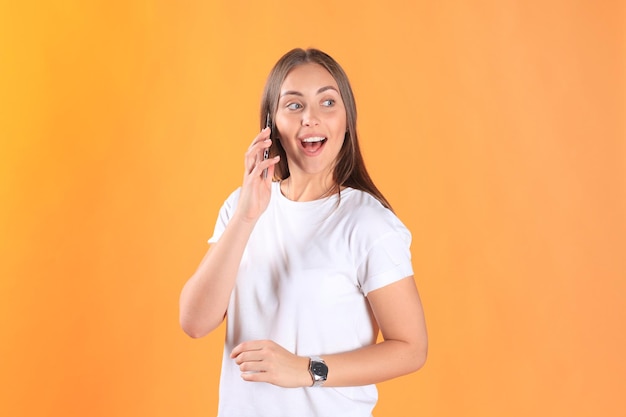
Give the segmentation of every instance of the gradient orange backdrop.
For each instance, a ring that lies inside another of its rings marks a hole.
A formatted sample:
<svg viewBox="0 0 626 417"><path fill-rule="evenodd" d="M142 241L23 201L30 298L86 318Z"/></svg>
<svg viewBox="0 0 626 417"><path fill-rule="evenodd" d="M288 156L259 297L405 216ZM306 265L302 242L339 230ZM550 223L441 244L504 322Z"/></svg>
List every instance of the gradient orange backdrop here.
<svg viewBox="0 0 626 417"><path fill-rule="evenodd" d="M215 416L223 329L201 340L189 340L178 326L178 292L204 254L221 202L241 182L243 153L258 129L257 113L262 86L271 65L293 46L322 48L338 59L351 77L358 102L362 145L371 174L413 233L414 267L426 310L431 350L423 371L381 385L375 416L623 416L626 409L626 307L626 7L621 1L323 1L304 3L277 1L102 1L16 2L0 1L0 416Z"/></svg>

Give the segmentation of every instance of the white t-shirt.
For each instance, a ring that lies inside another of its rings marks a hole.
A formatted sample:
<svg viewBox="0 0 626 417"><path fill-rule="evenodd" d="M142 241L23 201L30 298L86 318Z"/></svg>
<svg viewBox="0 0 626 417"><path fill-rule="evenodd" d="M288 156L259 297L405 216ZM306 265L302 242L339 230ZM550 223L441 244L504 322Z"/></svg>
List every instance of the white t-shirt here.
<svg viewBox="0 0 626 417"><path fill-rule="evenodd" d="M227 327L220 386L219 417L370 417L377 400L376 385L337 388L325 387L283 388L269 384L243 381L238 367L229 356L233 348L242 342L253 340L272 340L296 355L307 356L331 354L353 350L375 343L378 330L365 296L370 292L413 274L410 251L411 234L391 211L385 208L368 193L349 188L343 189L338 206L338 195L310 202L293 202L283 196L278 182L273 182L269 206L258 220L245 249L227 313ZM226 201L221 209L210 244L218 240L235 210L240 193L238 188Z"/></svg>

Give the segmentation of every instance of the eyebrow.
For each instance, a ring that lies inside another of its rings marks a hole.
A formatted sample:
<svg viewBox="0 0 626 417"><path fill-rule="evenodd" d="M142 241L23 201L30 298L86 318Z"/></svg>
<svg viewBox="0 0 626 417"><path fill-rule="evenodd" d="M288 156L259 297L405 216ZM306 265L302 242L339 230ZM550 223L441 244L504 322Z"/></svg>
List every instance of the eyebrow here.
<svg viewBox="0 0 626 417"><path fill-rule="evenodd" d="M289 95L304 96L301 92L293 90L288 90L281 94L280 97L283 97ZM338 93L340 92L334 87L329 85L328 86L320 87L322 88L318 89L316 94L320 94L328 90L333 90Z"/></svg>

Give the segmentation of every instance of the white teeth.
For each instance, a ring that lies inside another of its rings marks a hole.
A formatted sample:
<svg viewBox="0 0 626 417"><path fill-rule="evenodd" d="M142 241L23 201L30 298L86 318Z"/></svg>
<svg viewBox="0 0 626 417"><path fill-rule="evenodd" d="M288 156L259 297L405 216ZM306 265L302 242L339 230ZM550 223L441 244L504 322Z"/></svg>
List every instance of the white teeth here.
<svg viewBox="0 0 626 417"><path fill-rule="evenodd" d="M307 143L320 142L326 139L324 138L326 137L311 137L303 139L302 138L302 142Z"/></svg>

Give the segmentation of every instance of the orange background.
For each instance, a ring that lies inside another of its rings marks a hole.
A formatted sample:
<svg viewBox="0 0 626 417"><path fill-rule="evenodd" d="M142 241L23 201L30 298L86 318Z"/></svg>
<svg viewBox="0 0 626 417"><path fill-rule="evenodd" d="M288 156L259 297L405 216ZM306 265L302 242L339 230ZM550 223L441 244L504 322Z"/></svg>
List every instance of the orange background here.
<svg viewBox="0 0 626 417"><path fill-rule="evenodd" d="M358 102L362 145L371 174L415 237L412 248L416 277L424 302L430 334L429 360L421 372L381 384L376 416L617 416L625 414L626 360L626 80L626 9L622 1L321 1L317 2L105 1L16 2L0 1L0 416L215 416L223 328L201 340L189 340L178 326L178 297L181 288L202 257L222 201L240 183L244 150L258 130L258 108L263 82L273 63L292 46L316 46L336 57L350 75Z"/></svg>

